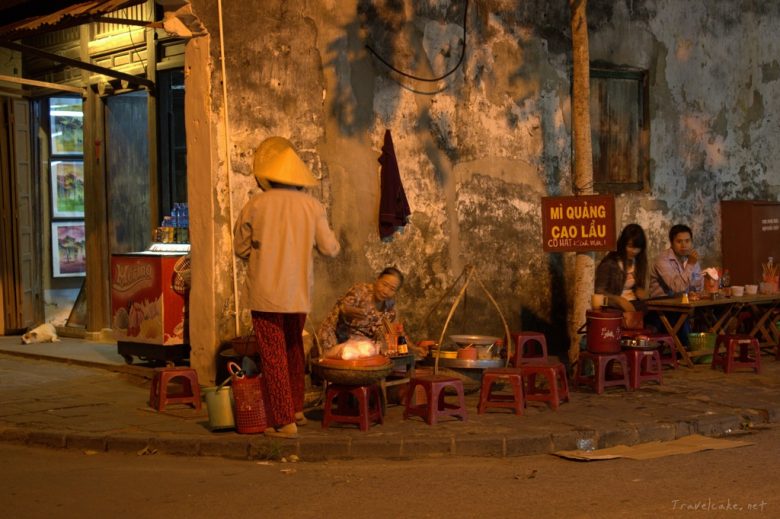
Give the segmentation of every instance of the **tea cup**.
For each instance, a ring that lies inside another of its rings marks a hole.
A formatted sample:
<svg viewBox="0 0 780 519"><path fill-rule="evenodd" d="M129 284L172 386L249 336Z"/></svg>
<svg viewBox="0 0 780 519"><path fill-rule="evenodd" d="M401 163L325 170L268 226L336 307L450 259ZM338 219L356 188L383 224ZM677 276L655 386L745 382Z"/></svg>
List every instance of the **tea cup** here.
<svg viewBox="0 0 780 519"><path fill-rule="evenodd" d="M601 294L593 294L591 298L591 305L592 309L597 311L602 309L606 302L605 296Z"/></svg>
<svg viewBox="0 0 780 519"><path fill-rule="evenodd" d="M731 296L734 297L740 297L744 295L744 286L740 286L736 285L738 286L731 286Z"/></svg>

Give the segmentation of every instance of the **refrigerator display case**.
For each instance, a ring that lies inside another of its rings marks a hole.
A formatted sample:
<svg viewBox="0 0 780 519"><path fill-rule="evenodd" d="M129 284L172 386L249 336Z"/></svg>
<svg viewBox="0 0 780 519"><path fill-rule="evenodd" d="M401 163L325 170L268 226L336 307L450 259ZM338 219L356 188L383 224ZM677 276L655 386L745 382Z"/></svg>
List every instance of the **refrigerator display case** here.
<svg viewBox="0 0 780 519"><path fill-rule="evenodd" d="M736 200L738 201L721 201L722 263L730 272L732 285L758 284L762 279L762 264L772 257L775 263L780 262L780 202L764 201Z"/></svg>
<svg viewBox="0 0 780 519"><path fill-rule="evenodd" d="M118 346L118 352L128 364L132 364L134 355L145 361L151 360L163 361L172 366L190 356L187 332L187 291L181 284L182 266L187 257L188 247L160 247L156 244L147 251L112 255L111 262L111 292L112 326Z"/></svg>

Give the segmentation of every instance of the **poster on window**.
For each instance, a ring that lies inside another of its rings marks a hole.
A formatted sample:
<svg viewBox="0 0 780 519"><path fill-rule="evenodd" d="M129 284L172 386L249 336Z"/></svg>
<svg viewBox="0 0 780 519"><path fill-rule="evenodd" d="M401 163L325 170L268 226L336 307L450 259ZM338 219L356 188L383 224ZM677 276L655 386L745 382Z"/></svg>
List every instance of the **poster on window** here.
<svg viewBox="0 0 780 519"><path fill-rule="evenodd" d="M57 218L84 218L84 172L83 161L52 161L51 166L52 217Z"/></svg>
<svg viewBox="0 0 780 519"><path fill-rule="evenodd" d="M52 222L52 255L53 277L71 277L84 276L86 272L85 226L83 221L71 221L67 222Z"/></svg>
<svg viewBox="0 0 780 519"><path fill-rule="evenodd" d="M82 102L80 98L51 98L49 111L52 148L51 152L55 155L83 155L83 123Z"/></svg>

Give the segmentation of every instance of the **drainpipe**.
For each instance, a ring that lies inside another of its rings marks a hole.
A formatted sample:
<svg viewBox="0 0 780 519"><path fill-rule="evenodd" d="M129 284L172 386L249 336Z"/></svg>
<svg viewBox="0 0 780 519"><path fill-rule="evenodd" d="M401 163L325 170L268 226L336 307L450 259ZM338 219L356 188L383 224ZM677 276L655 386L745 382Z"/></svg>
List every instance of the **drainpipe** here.
<svg viewBox="0 0 780 519"><path fill-rule="evenodd" d="M222 82L223 109L225 144L228 196L228 202L230 225L234 225L234 218L232 188L232 172L230 146L230 129L228 109L227 84L227 80L225 60L225 54L222 1L218 0L218 11L220 51ZM233 287L235 336L240 336L239 300L236 257L233 251L233 233L230 231L230 253L231 259Z"/></svg>

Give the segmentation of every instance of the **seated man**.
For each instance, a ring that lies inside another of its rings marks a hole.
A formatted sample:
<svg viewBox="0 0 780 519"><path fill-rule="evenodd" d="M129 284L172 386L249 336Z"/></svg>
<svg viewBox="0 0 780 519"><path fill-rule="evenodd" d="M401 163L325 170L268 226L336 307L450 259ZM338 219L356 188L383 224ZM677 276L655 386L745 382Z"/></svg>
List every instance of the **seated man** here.
<svg viewBox="0 0 780 519"><path fill-rule="evenodd" d="M700 291L702 287L701 269L698 260L698 254L692 245L692 231L687 225L677 224L672 227L669 232L670 248L666 250L656 257L650 272L649 290L651 298L674 297L692 291ZM690 326L687 319L677 334L683 345L687 346ZM659 330L665 329L656 315L650 315L646 323ZM672 323L677 319L677 315L670 315Z"/></svg>
<svg viewBox="0 0 780 519"><path fill-rule="evenodd" d="M374 283L359 283L351 287L346 294L339 299L318 330L318 337L323 356L328 357L328 351L351 339L367 339L385 348L385 336L390 330L390 326L397 318L394 296L403 283L403 275L396 267L388 267L381 272Z"/></svg>
<svg viewBox="0 0 780 519"><path fill-rule="evenodd" d="M655 260L650 273L650 297L654 298L665 297L671 297L692 291L698 291L702 289L702 281L701 270L698 260L698 254L692 245L692 231L687 225L677 224L672 227L669 232L670 248L661 253Z"/></svg>

